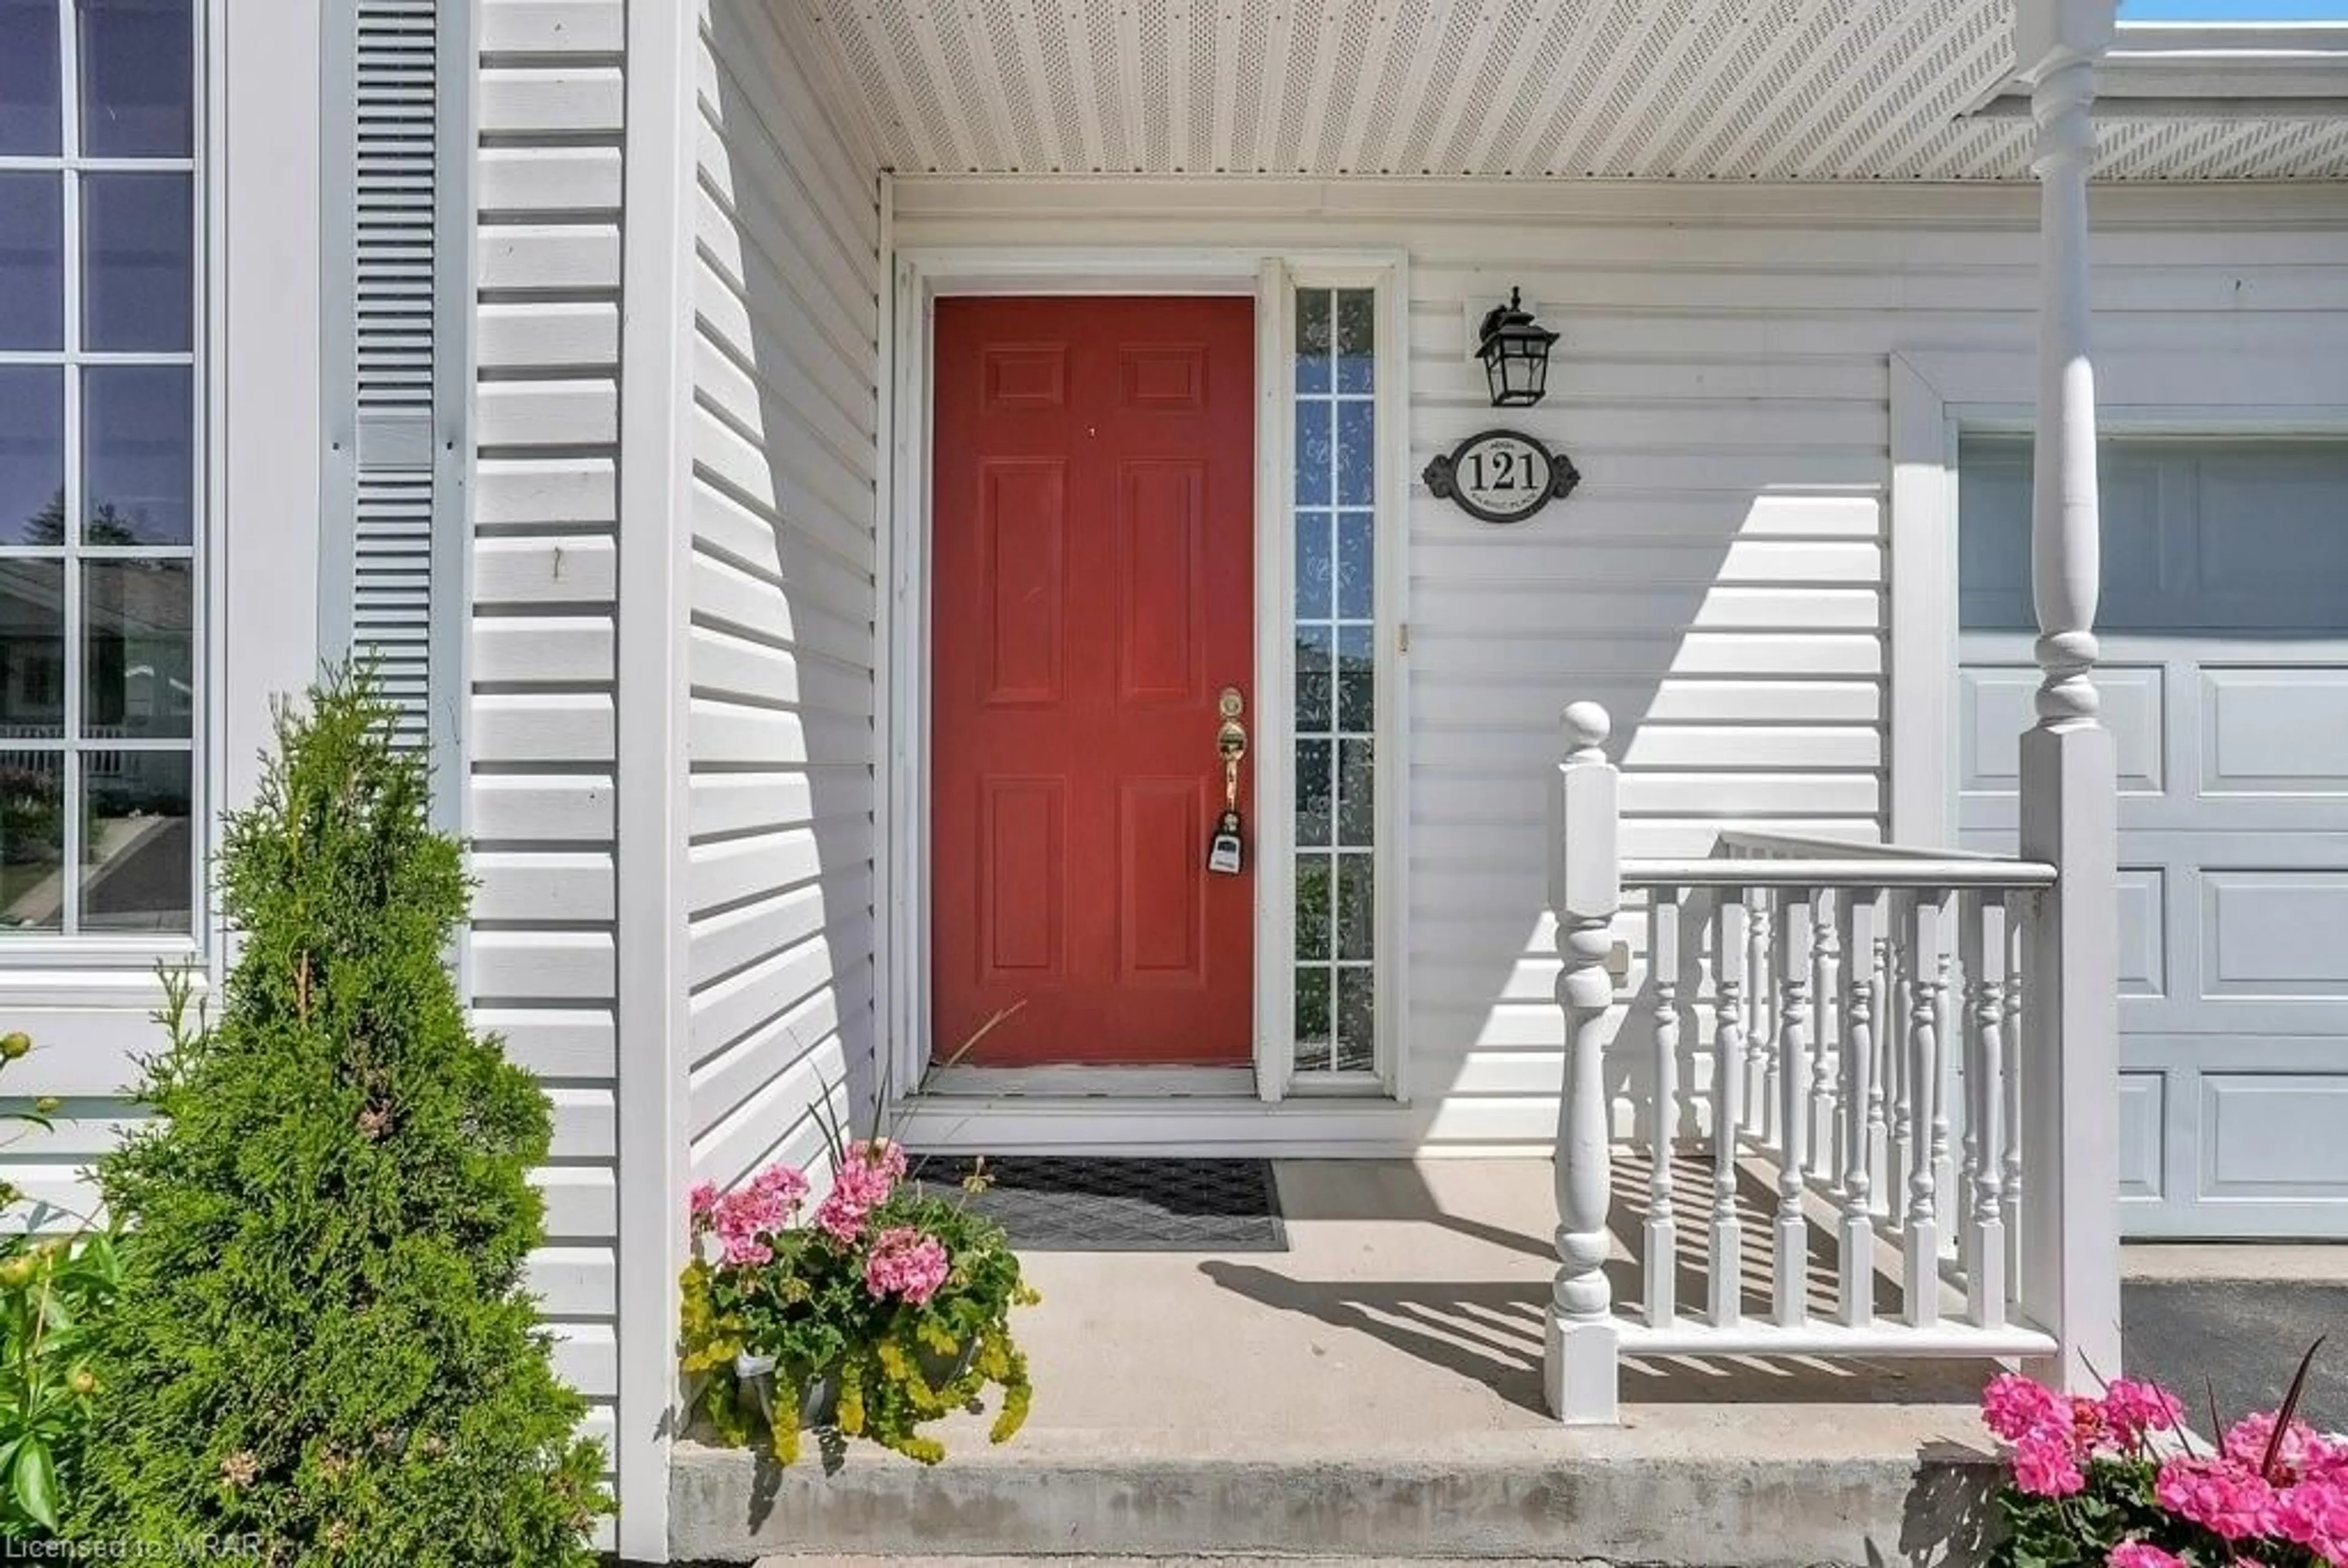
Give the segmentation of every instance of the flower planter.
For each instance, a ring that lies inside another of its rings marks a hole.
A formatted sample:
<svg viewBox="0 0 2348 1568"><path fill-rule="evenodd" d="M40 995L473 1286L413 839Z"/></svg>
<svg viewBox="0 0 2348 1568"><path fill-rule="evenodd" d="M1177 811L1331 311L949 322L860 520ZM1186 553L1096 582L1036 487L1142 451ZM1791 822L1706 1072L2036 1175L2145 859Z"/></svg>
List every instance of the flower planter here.
<svg viewBox="0 0 2348 1568"><path fill-rule="evenodd" d="M927 1464L945 1458L943 1447L920 1427L979 1402L984 1389L999 1389L1003 1396L987 1440L1006 1442L1025 1421L1032 1391L1025 1359L1009 1337L1008 1313L1034 1300L1001 1227L952 1197L906 1180L906 1156L885 1139L837 1146L831 1191L810 1214L801 1214L811 1184L802 1173L777 1164L756 1173L732 1194L696 1186L687 1210L694 1253L683 1274L683 1367L689 1376L715 1375L694 1393L694 1412L707 1407L724 1441L747 1445L766 1437L785 1462L800 1450L800 1434L812 1429L875 1443ZM851 1433L838 1428L843 1408L859 1418Z"/></svg>
<svg viewBox="0 0 2348 1568"><path fill-rule="evenodd" d="M742 1353L736 1358L735 1369L737 1383L750 1397L750 1401L770 1428L775 1424L777 1399L776 1358ZM810 1380L802 1396L796 1422L800 1430L809 1430L831 1424L836 1419L839 1387L836 1377L824 1377Z"/></svg>

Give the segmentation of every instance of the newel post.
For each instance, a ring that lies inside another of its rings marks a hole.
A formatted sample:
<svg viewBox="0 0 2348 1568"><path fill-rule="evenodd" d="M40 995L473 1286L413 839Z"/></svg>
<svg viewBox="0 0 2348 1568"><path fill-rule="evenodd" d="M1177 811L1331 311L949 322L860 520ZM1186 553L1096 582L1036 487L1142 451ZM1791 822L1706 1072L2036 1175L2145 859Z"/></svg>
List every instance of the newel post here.
<svg viewBox="0 0 2348 1568"><path fill-rule="evenodd" d="M1560 1262L1547 1317L1544 1382L1550 1407L1561 1420L1573 1424L1610 1424L1617 1421L1617 1335L1605 1266L1610 1253L1611 1140L1604 1072L1605 1026L1614 990L1608 962L1612 948L1612 920L1620 907L1616 771L1601 749L1612 725L1606 712L1594 702L1575 702L1564 711L1566 753L1551 794L1550 897L1562 967L1556 992L1565 1018L1565 1062L1555 1166L1559 1223L1554 1242Z"/></svg>
<svg viewBox="0 0 2348 1568"><path fill-rule="evenodd" d="M2020 743L2021 854L2058 866L2060 883L2044 901L2024 979L2025 1034L2018 1057L2023 1181L2020 1305L2025 1316L2057 1337L2057 1352L2029 1369L2054 1388L2088 1392L2120 1368L2117 1212L2116 791L2114 740L2097 721L2095 621L2100 570L2096 398L2090 343L2088 180L2096 138L2091 118L2095 62L2114 36L2116 0L2019 0L2015 56L2030 84L2035 135L2034 169L2041 186L2042 300L2033 507L2033 591L2038 626L2036 723Z"/></svg>

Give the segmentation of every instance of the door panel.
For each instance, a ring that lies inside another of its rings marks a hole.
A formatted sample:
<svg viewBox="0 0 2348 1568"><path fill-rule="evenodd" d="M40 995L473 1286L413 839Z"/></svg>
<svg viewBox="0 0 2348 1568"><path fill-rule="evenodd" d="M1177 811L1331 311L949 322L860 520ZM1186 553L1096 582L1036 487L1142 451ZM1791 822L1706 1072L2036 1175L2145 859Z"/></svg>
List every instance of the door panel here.
<svg viewBox="0 0 2348 1568"><path fill-rule="evenodd" d="M2123 1218L2137 1235L2348 1235L2348 1143L2336 1133L2348 1096L2348 451L2335 444L2105 443L2102 715L2118 743ZM2009 443L1968 444L1962 461L1960 819L1966 847L2010 850L2016 833L2015 759L2037 680L2028 629L2028 451Z"/></svg>
<svg viewBox="0 0 2348 1568"><path fill-rule="evenodd" d="M959 1060L973 1065L1247 1063L1252 1056L1253 848L1240 876L1207 874L1208 843L1223 800L1218 694L1235 685L1253 710L1253 303L1242 299L953 298L937 305L932 504L931 782L933 1060L947 1061L1004 1009L1018 1009Z"/></svg>

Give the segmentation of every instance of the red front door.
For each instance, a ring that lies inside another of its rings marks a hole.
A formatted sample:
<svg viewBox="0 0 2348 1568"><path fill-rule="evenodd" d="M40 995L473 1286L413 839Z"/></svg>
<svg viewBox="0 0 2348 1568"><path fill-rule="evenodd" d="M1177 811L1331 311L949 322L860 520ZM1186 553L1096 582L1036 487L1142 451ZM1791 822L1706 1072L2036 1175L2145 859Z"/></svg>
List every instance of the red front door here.
<svg viewBox="0 0 2348 1568"><path fill-rule="evenodd" d="M1218 696L1236 687L1253 719L1253 313L1245 299L948 298L936 306L932 706L932 1060L948 1061L999 1010L1020 1006L961 1060L971 1065L1247 1063L1252 1039L1253 820L1241 876L1209 873L1209 845L1224 797ZM1240 770L1244 814L1252 757Z"/></svg>

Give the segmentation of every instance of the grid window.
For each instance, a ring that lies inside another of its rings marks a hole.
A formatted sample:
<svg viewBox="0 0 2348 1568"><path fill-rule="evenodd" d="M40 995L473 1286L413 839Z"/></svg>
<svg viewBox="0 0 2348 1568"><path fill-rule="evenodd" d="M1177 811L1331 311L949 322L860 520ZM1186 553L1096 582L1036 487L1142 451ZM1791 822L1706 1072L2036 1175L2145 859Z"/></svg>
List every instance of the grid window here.
<svg viewBox="0 0 2348 1568"><path fill-rule="evenodd" d="M1307 289L1296 293L1295 396L1295 884L1294 1065L1300 1074L1375 1071L1375 728L1376 694L1375 584L1375 292L1369 289Z"/></svg>
<svg viewBox="0 0 2348 1568"><path fill-rule="evenodd" d="M11 934L191 936L199 873L194 817L198 733L201 515L197 493L195 43L194 0L0 0L0 947Z"/></svg>

